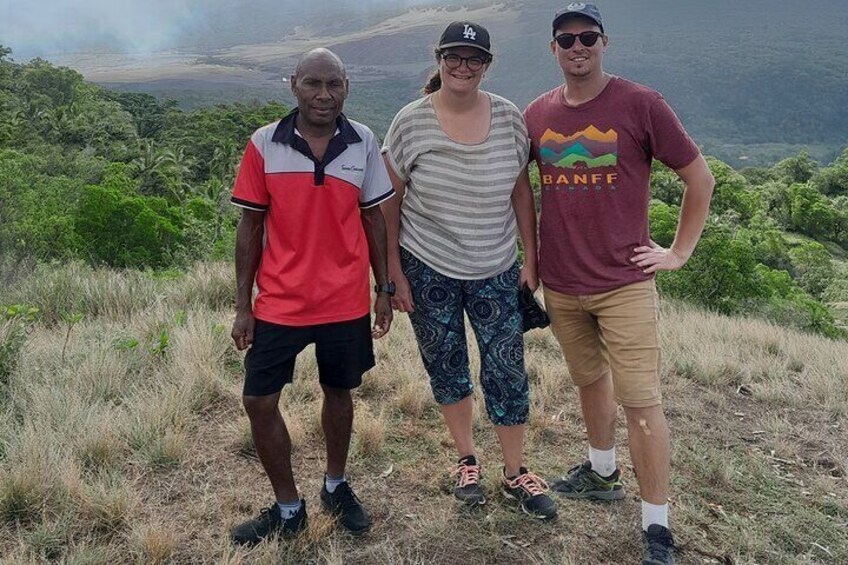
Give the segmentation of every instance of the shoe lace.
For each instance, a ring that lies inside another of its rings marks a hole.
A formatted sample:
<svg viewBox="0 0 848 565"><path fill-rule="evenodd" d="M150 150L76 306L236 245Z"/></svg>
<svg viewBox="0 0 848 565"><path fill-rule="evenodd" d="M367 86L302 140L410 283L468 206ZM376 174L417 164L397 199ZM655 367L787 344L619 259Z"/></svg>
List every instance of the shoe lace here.
<svg viewBox="0 0 848 565"><path fill-rule="evenodd" d="M346 482L341 484L336 488L338 504L338 508L346 510L355 507L360 506L361 502Z"/></svg>
<svg viewBox="0 0 848 565"><path fill-rule="evenodd" d="M513 488L521 487L526 492L533 496L543 494L549 490L548 484L541 478L529 471L518 476L510 482L510 487Z"/></svg>
<svg viewBox="0 0 848 565"><path fill-rule="evenodd" d="M571 477L578 477L582 478L588 476L592 472L591 465L587 462L576 465L568 470L566 476Z"/></svg>
<svg viewBox="0 0 848 565"><path fill-rule="evenodd" d="M275 508L275 504L271 506L266 508L262 508L258 517L257 521L261 524L269 523L274 521L273 515L272 513Z"/></svg>
<svg viewBox="0 0 848 565"><path fill-rule="evenodd" d="M457 483L460 488L479 483L480 465L469 465L465 463L458 463L451 476L459 476L458 483Z"/></svg>
<svg viewBox="0 0 848 565"><path fill-rule="evenodd" d="M563 480L575 482L573 483L576 484L594 485L596 481L591 478L594 477L600 479L605 483L614 483L617 479L611 481L611 477L603 477L593 470L589 463L583 463L568 470Z"/></svg>
<svg viewBox="0 0 848 565"><path fill-rule="evenodd" d="M659 535L648 537L648 552L651 559L661 560L667 556L669 552L674 546L673 539L669 534L665 532Z"/></svg>
<svg viewBox="0 0 848 565"><path fill-rule="evenodd" d="M585 466L584 464L580 464L571 468L566 472L566 476L570 476L574 474L583 470Z"/></svg>

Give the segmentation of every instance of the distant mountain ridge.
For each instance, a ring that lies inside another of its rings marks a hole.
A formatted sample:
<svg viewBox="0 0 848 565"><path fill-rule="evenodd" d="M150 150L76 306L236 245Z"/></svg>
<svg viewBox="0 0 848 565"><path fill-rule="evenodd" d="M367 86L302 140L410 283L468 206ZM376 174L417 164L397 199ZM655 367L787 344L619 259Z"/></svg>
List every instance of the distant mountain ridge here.
<svg viewBox="0 0 848 565"><path fill-rule="evenodd" d="M420 94L420 89L435 63L432 50L446 22L467 18L485 25L491 33L495 59L482 87L510 99L521 107L562 82L561 72L549 50L551 17L561 6L562 0L508 0L495 4L475 0L430 2L409 3L324 1L313 3L246 1L236 17L212 17L209 32L193 47L155 54L155 58L108 61L115 54L86 54L48 58L79 69L91 80L121 90L146 92L179 100L185 108L221 102L279 99L291 104L291 93L282 80L291 74L298 54L314 46L329 46L346 61L353 86L346 111L383 135L396 111ZM611 42L605 56L605 70L662 92L702 150L737 167L771 163L806 148L821 163L835 159L848 135L848 87L848 51L843 47L848 33L848 3L843 0L815 0L803 3L786 0L715 0L709 3L690 0L603 0L600 5ZM785 56L788 37L805 39L793 43L792 57ZM586 141L580 143L596 157L601 150ZM550 151L562 155L564 139Z"/></svg>

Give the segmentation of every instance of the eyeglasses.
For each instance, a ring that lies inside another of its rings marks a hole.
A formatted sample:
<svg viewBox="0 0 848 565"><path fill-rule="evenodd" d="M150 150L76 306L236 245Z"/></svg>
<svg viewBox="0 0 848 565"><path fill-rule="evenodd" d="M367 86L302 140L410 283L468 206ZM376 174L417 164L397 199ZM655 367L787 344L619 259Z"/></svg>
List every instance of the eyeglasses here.
<svg viewBox="0 0 848 565"><path fill-rule="evenodd" d="M581 44L586 47L590 47L594 45L603 34L595 31L586 31L578 34L564 33L555 37L555 40L562 49L568 49L572 47L577 39L579 38Z"/></svg>
<svg viewBox="0 0 848 565"><path fill-rule="evenodd" d="M467 68L471 71L479 71L483 66L489 62L489 59L480 56L462 57L453 53L444 53L440 55L441 58L449 69L456 69L460 67L463 61L466 63Z"/></svg>

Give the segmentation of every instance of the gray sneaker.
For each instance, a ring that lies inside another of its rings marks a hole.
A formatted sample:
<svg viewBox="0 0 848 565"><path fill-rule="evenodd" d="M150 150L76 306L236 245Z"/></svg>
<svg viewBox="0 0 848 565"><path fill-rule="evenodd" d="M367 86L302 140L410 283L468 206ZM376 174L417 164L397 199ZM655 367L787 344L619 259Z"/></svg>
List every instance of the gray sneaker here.
<svg viewBox="0 0 848 565"><path fill-rule="evenodd" d="M675 547L673 538L669 529L657 524L651 524L646 532L642 531L642 543L643 547L642 558L642 565L674 565L673 551Z"/></svg>
<svg viewBox="0 0 848 565"><path fill-rule="evenodd" d="M611 476L603 477L593 470L589 460L571 469L565 477L552 483L551 490L568 498L607 501L620 500L625 498L624 489L620 479L622 473L617 469Z"/></svg>
<svg viewBox="0 0 848 565"><path fill-rule="evenodd" d="M524 467L520 467L518 476L510 477L502 476L502 491L505 497L518 502L521 510L530 516L544 520L550 520L557 517L557 505L547 494L549 488L545 481L529 471Z"/></svg>

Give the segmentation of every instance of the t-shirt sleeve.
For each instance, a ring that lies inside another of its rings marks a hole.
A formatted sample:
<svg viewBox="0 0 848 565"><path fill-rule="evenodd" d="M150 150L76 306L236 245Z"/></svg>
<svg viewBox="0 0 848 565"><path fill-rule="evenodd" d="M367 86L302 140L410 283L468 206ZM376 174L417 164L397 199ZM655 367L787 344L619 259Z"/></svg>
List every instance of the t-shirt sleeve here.
<svg viewBox="0 0 848 565"><path fill-rule="evenodd" d="M526 124L522 115L516 108L514 123L515 121L514 128L516 141L516 145L520 166L523 168L527 166L530 155L530 141Z"/></svg>
<svg viewBox="0 0 848 565"><path fill-rule="evenodd" d="M690 137L674 112L664 99L660 97L652 103L649 113L648 133L651 155L670 168L676 170L689 165L698 157L700 150Z"/></svg>
<svg viewBox="0 0 848 565"><path fill-rule="evenodd" d="M258 211L267 211L270 203L270 199L265 182L264 165L264 158L251 139L248 143L242 158L235 181L231 198L231 203L242 208Z"/></svg>
<svg viewBox="0 0 848 565"><path fill-rule="evenodd" d="M402 133L403 129L404 115L404 110L401 110L394 118L387 132L382 150L382 152L387 158L388 163L397 177L404 182L408 181L409 167L409 161L410 153L409 148L405 147Z"/></svg>
<svg viewBox="0 0 848 565"><path fill-rule="evenodd" d="M359 204L360 208L369 208L377 205L393 196L395 192L376 141L375 135L370 135L367 140L368 145L365 176L360 193Z"/></svg>
<svg viewBox="0 0 848 565"><path fill-rule="evenodd" d="M534 143L533 142L532 137L529 132L530 128L530 119L531 107L527 106L522 114L523 119L528 132L528 160L538 161L538 153Z"/></svg>

